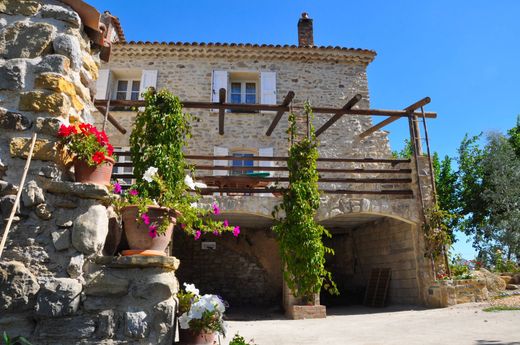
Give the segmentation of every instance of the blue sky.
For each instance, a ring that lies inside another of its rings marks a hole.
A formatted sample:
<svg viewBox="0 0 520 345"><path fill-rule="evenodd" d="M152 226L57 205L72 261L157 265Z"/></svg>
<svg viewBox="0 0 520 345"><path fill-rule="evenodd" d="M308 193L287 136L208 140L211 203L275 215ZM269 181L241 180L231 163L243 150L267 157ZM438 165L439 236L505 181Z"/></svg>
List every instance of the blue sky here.
<svg viewBox="0 0 520 345"><path fill-rule="evenodd" d="M520 110L520 46L518 38L520 34L520 0L487 1L481 0L446 1L386 0L347 1L343 0L298 1L274 0L252 1L190 1L86 0L100 11L107 10L121 19L127 40L297 44L296 24L301 13L307 11L314 20L315 44L374 49L379 54L368 69L372 108L400 109L428 95L433 99L425 110L438 112L439 117L428 123L432 148L441 155L454 155L464 133L476 134L488 131L504 131L514 126ZM393 149L399 149L407 135L407 125L403 120L388 127ZM474 253L461 235L454 249L469 259Z"/></svg>

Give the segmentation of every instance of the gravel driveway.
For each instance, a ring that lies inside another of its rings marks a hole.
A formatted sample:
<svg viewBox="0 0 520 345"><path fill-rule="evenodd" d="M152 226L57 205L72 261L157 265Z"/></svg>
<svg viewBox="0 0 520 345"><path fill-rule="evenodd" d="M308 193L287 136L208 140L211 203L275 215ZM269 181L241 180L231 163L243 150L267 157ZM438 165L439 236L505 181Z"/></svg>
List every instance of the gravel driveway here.
<svg viewBox="0 0 520 345"><path fill-rule="evenodd" d="M255 321L229 321L228 339L221 342L226 345L237 331L247 339L253 338L257 345L343 345L420 345L437 344L476 345L520 345L520 311L483 312L482 310L490 304L470 303L442 309L417 309L417 307L390 307L382 309L374 309L358 306L352 307L330 308L326 319L312 320L287 320L281 315L272 315L267 319Z"/></svg>

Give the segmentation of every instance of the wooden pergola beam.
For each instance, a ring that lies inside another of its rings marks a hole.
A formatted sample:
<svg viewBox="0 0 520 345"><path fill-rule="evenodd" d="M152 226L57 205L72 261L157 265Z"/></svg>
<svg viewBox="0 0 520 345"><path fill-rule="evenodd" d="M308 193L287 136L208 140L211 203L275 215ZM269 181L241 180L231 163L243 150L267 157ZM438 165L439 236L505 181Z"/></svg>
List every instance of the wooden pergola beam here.
<svg viewBox="0 0 520 345"><path fill-rule="evenodd" d="M219 134L222 135L224 134L224 128L225 112L226 108L219 108ZM219 92L219 104L224 104L226 99L226 89L220 87Z"/></svg>
<svg viewBox="0 0 520 345"><path fill-rule="evenodd" d="M280 120L283 115L286 111L285 109L280 109L276 114L273 120L266 133L266 136L270 136L276 127ZM289 91L285 97L281 105L281 107L288 107L289 105L292 101L295 95L294 91Z"/></svg>
<svg viewBox="0 0 520 345"><path fill-rule="evenodd" d="M320 134L321 134L327 129L331 126L337 121L345 114L356 104L362 99L362 95L360 94L356 94L353 98L348 101L346 105L331 118L321 127L317 130L315 134L317 138Z"/></svg>
<svg viewBox="0 0 520 345"><path fill-rule="evenodd" d="M390 117L382 121L368 129L358 136L362 139L368 136L380 129L391 123L395 122L397 120L403 116L390 116ZM409 116L414 115L414 111L419 108L431 102L430 96L424 98L405 108L404 107L404 112Z"/></svg>

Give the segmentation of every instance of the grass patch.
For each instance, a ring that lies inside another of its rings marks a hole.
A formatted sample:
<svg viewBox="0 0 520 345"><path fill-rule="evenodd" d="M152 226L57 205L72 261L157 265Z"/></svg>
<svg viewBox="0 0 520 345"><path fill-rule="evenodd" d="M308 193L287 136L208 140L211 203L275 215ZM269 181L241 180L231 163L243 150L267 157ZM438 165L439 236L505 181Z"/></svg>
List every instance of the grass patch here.
<svg viewBox="0 0 520 345"><path fill-rule="evenodd" d="M508 311L520 311L520 307L504 306L491 306L493 307L489 307L482 310L485 312L491 312Z"/></svg>

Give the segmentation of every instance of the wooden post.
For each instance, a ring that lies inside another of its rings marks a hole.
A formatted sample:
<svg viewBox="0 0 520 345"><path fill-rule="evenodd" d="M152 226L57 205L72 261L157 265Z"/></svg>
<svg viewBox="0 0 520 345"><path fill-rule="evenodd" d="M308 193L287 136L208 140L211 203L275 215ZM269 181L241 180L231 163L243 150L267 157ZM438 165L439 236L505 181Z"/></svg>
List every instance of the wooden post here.
<svg viewBox="0 0 520 345"><path fill-rule="evenodd" d="M3 234L2 239L0 243L0 259L4 249L8 234L18 207L20 200L21 195L25 181L29 168L36 141L37 134L33 132L30 148L24 169L22 175L18 190L13 207Z"/></svg>
<svg viewBox="0 0 520 345"><path fill-rule="evenodd" d="M222 135L224 134L224 128L225 112L225 108L219 108L219 134ZM226 99L226 91L224 88L220 88L222 89L219 89L219 102L220 104L224 104Z"/></svg>

